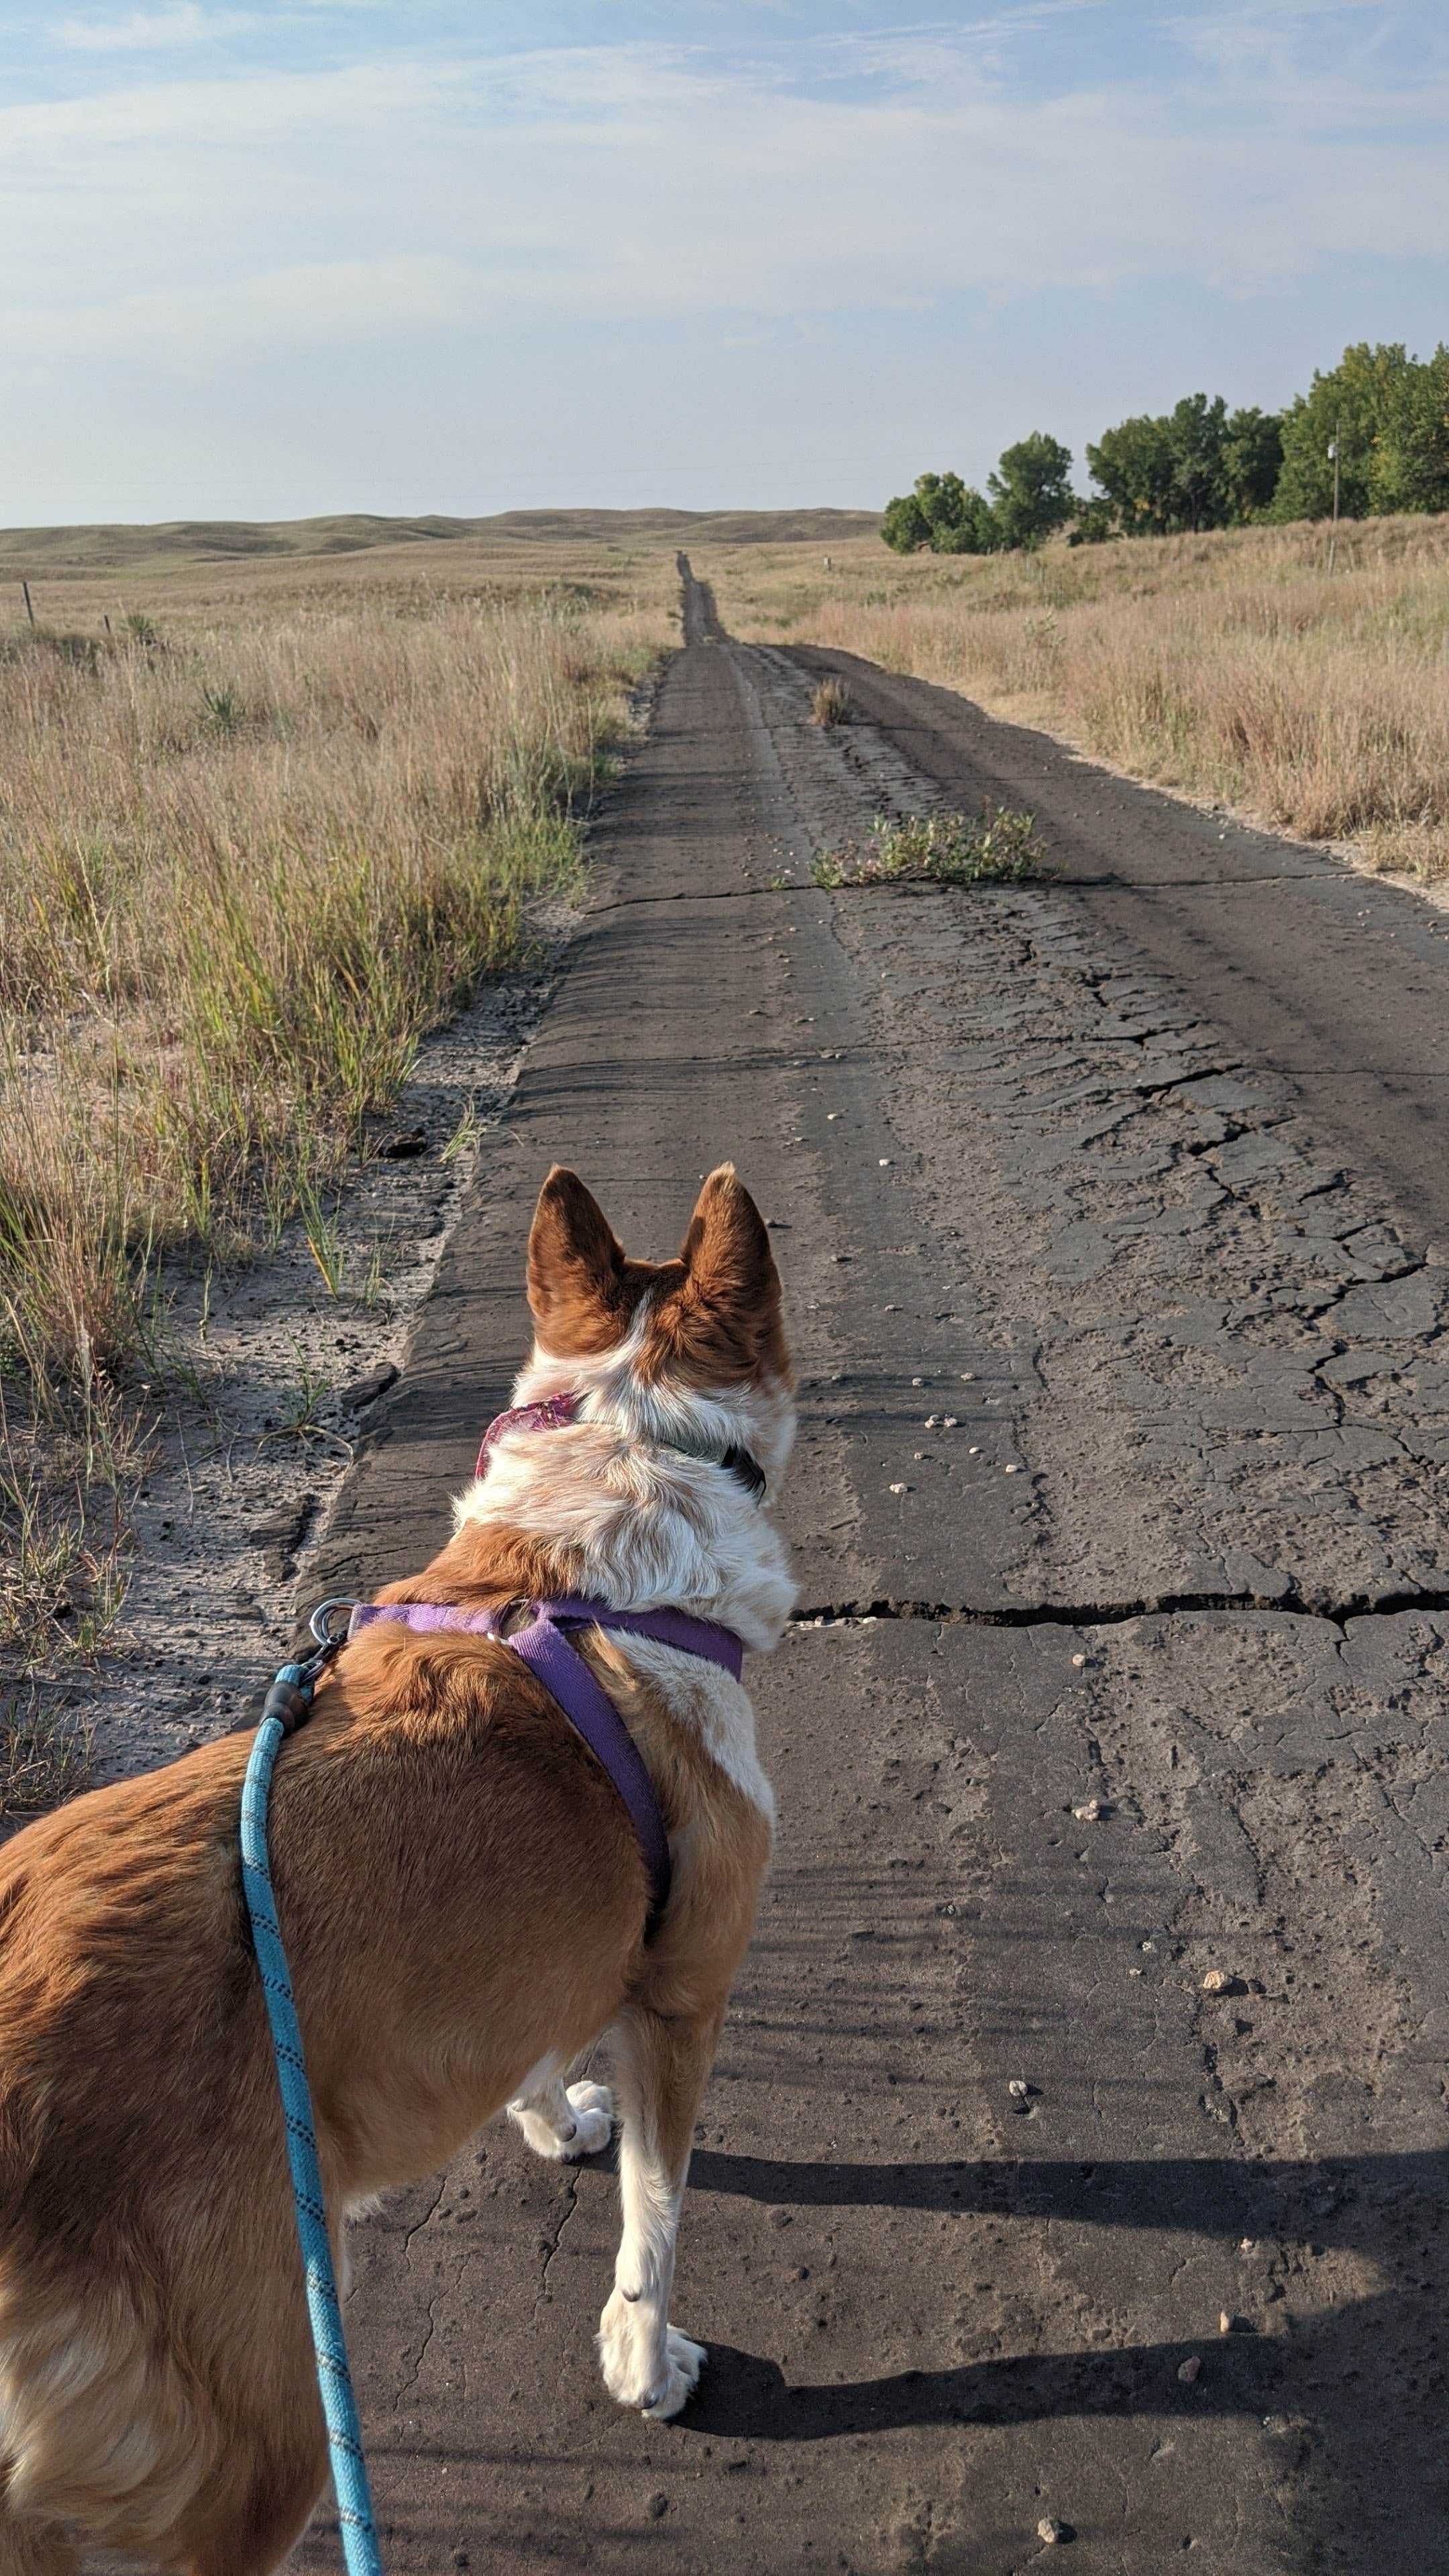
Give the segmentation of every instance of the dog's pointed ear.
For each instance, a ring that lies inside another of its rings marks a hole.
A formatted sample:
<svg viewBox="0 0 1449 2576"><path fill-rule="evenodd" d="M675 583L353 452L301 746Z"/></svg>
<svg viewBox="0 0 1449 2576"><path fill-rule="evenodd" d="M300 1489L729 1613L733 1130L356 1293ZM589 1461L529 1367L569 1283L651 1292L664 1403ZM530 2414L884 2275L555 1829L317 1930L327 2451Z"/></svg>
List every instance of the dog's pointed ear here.
<svg viewBox="0 0 1449 2576"><path fill-rule="evenodd" d="M721 1382L765 1368L783 1376L789 1370L783 1344L781 1287L766 1227L751 1196L729 1163L712 1171L702 1188L679 1256L686 1278L680 1294L686 1344L697 1361L707 1361L711 1377Z"/></svg>
<svg viewBox="0 0 1449 2576"><path fill-rule="evenodd" d="M528 1247L528 1296L540 1343L555 1355L568 1356L605 1350L621 1339L628 1322L624 1253L599 1205L574 1172L555 1165L542 1186L531 1228Z"/></svg>

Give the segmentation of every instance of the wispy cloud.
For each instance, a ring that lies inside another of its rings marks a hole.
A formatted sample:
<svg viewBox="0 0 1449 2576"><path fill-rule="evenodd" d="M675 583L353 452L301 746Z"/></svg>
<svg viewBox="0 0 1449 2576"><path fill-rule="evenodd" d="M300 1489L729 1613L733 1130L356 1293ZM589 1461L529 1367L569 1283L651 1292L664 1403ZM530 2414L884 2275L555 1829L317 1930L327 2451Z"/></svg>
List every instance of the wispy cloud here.
<svg viewBox="0 0 1449 2576"><path fill-rule="evenodd" d="M600 316L791 316L902 307L963 290L1108 289L1193 269L1240 293L1307 273L1329 257L1449 253L1448 76L1409 89L1387 76L1366 96L1361 67L1321 62L1266 90L1251 48L1177 83L1103 79L1049 96L1025 96L983 66L969 37L921 29L898 55L872 37L835 39L830 58L870 65L870 82L806 87L798 63L727 62L682 45L633 44L131 84L0 112L9 240L42 246L0 264L0 293L30 346L194 352L200 322L208 339L296 315L301 280L314 280L320 333L390 337L407 318L407 293L327 295L326 278L433 279L414 307L415 327L487 318L508 305Z"/></svg>
<svg viewBox="0 0 1449 2576"><path fill-rule="evenodd" d="M0 329L30 361L98 357L151 361L164 354L185 374L214 373L219 359L250 360L260 350L326 349L364 344L461 325L478 312L477 280L464 265L442 256L391 254L373 258L296 264L266 270L217 286L142 290L109 300L41 311L33 307L0 311Z"/></svg>
<svg viewBox="0 0 1449 2576"><path fill-rule="evenodd" d="M350 353L401 345L445 389L470 365L487 382L492 341L503 332L553 418L561 352L587 331L647 353L613 395L631 456L641 407L675 401L665 352L674 333L723 354L741 401L769 407L772 349L878 327L936 383L974 381L1038 331L1026 375L1032 386L1072 380L1063 332L1115 299L1117 314L1207 295L1238 311L1264 296L1303 303L1350 268L1407 278L1449 258L1449 26L1357 0L1229 0L1154 13L1126 0L1025 0L946 20L793 10L634 7L630 41L488 43L462 1L421 0L406 14L380 0L289 0L253 9L189 0L116 10L92 4L47 32L63 42L50 90L0 106L0 345L8 366L44 370L60 403L88 368L130 361L136 386L186 385L188 402L236 368L283 409L314 351L339 380ZM569 3L570 24L594 25L615 7ZM582 415L605 395L575 380L569 394ZM314 418L334 400L314 370ZM1405 324L1386 308L1382 335L1403 337Z"/></svg>
<svg viewBox="0 0 1449 2576"><path fill-rule="evenodd" d="M256 12L207 9L191 0L177 0L176 6L91 18L67 18L54 31L55 42L69 51L86 54L108 54L132 52L161 52L204 44L242 32L250 32L263 23Z"/></svg>

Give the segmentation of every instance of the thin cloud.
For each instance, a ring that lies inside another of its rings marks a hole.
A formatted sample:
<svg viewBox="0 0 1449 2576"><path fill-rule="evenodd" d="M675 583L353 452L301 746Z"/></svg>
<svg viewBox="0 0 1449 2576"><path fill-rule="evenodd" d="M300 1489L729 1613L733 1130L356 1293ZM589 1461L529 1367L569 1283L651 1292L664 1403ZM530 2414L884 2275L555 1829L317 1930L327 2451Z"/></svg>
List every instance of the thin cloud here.
<svg viewBox="0 0 1449 2576"><path fill-rule="evenodd" d="M1238 297L1302 280L1343 256L1420 262L1449 254L1448 73L1322 45L1318 9L1233 7L1196 16L1193 49L1043 87L1042 67L1008 73L977 37L1081 12L1080 0L1031 0L968 26L920 23L898 39L867 29L745 53L680 41L361 57L324 69L239 68L220 78L150 76L0 111L0 280L7 347L57 366L126 354L193 372L199 356L481 332L501 316L629 324L712 318L730 332L857 311L904 314L967 293L1007 306L1043 292L1099 293L1186 277ZM104 22L109 29L212 30L250 17L185 5Z"/></svg>
<svg viewBox="0 0 1449 2576"><path fill-rule="evenodd" d="M177 5L153 11L137 10L117 18L67 19L54 30L54 41L68 51L89 54L164 51L203 44L254 29L264 23L256 12L206 9L187 0L177 0Z"/></svg>
<svg viewBox="0 0 1449 2576"><path fill-rule="evenodd" d="M477 283L465 265L444 257L395 255L369 260L300 263L255 274L220 288L142 291L103 303L79 305L47 313L16 309L0 315L0 329L33 360L90 357L140 359L170 351L186 374L214 369L220 357L251 358L260 349L337 348L458 325L477 307Z"/></svg>

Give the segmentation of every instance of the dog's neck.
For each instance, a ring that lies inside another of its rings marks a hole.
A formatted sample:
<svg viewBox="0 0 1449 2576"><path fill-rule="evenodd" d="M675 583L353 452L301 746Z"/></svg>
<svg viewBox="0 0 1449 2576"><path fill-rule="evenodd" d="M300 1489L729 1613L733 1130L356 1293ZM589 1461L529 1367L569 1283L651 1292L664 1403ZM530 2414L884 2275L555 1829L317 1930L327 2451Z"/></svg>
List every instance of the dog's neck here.
<svg viewBox="0 0 1449 2576"><path fill-rule="evenodd" d="M688 1388L642 1384L630 1365L635 1333L604 1354L563 1359L538 1349L516 1383L514 1403L528 1406L569 1391L584 1399L580 1418L559 1428L508 1428L492 1448L486 1470L454 1504L459 1543L506 1533L556 1552L570 1570L569 1588L625 1610L680 1607L733 1629L755 1650L778 1643L796 1596L784 1545L767 1509L720 1459L734 1446L760 1459L770 1490L783 1470L793 1433L793 1408L785 1386L696 1393Z"/></svg>

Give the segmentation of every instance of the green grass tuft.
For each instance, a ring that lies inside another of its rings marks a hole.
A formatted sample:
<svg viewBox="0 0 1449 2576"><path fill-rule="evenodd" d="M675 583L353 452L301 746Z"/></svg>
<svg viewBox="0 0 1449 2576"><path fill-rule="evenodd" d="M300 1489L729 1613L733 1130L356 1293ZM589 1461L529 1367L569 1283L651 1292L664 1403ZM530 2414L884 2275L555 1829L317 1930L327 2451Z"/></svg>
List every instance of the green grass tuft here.
<svg viewBox="0 0 1449 2576"><path fill-rule="evenodd" d="M878 815L872 827L873 847L864 854L852 849L819 854L812 864L812 882L826 889L882 885L914 878L948 884L1024 882L1040 874L1046 854L1036 835L1033 815L989 804L979 819L954 813L909 817L897 826Z"/></svg>

